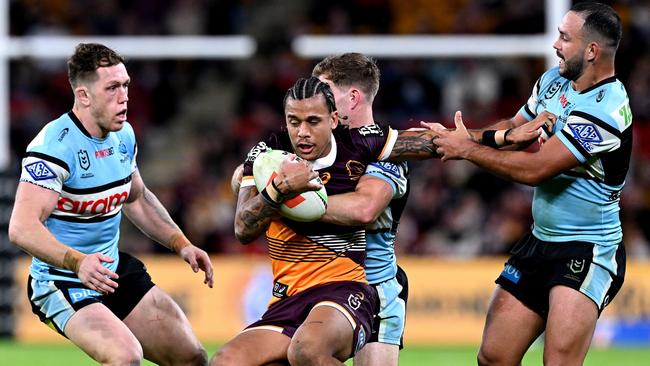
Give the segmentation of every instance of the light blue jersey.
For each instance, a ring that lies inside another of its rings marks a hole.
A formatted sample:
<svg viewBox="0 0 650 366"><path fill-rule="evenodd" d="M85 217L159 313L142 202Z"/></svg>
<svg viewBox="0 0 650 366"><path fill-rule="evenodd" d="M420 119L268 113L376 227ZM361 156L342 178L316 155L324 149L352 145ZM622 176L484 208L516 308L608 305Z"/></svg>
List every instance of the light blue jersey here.
<svg viewBox="0 0 650 366"><path fill-rule="evenodd" d="M538 81L528 102L518 111L530 121L545 110L555 114L558 118L553 130L544 139L554 135L567 147L580 163L578 167L549 179L535 188L533 203L534 235L541 240L551 242L585 241L596 244L595 249L604 253L594 253L596 258L612 258L617 245L623 240L619 212L620 192L624 185L632 148L632 116L626 91L622 83L614 77L608 78L579 93L573 89L570 81L560 76L558 67L546 71ZM599 263L610 269L609 263Z"/></svg>
<svg viewBox="0 0 650 366"><path fill-rule="evenodd" d="M384 180L394 189L393 200L376 221L366 227L366 256L365 265L367 281L371 284L377 284L394 278L397 272L397 266L394 248L394 244L400 217L404 208L408 194L408 182L407 178L408 168L406 163L377 162L369 164L365 174Z"/></svg>
<svg viewBox="0 0 650 366"><path fill-rule="evenodd" d="M136 168L136 155L137 151L134 131L127 121L119 132L110 132L105 139L93 138L73 113L69 112L46 125L30 143L22 163L21 181L37 185L58 192L59 196L57 204L50 216L44 223L50 232L62 243L86 254L99 252L115 259L112 263L103 264L115 273L118 263L118 245L121 210L129 195L132 175ZM34 279L42 281L52 280L79 281L73 272L52 266L34 257L30 269L30 274Z"/></svg>

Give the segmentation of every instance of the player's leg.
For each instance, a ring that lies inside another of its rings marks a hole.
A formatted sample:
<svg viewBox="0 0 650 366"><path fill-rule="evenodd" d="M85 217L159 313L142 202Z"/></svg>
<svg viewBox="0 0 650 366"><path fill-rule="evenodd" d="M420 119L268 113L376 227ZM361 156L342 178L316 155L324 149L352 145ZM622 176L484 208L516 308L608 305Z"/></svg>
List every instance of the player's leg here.
<svg viewBox="0 0 650 366"><path fill-rule="evenodd" d="M483 332L482 340L478 355L478 365L519 365L526 351L538 336L542 333L545 323L541 316L527 307L511 294L499 286L497 286L490 303Z"/></svg>
<svg viewBox="0 0 650 366"><path fill-rule="evenodd" d="M398 272L396 277L378 284L374 286L377 291L379 299L379 311L377 315L374 319L372 333L367 343L354 357L354 366L369 366L376 365L397 366L399 358L399 351L402 346L406 312L406 304L408 296L408 280L404 271L398 267Z"/></svg>
<svg viewBox="0 0 650 366"><path fill-rule="evenodd" d="M68 338L92 358L103 365L139 365L143 358L143 350L137 339L122 321L117 318L110 310L100 303L93 303L75 312L66 325L64 331Z"/></svg>
<svg viewBox="0 0 650 366"><path fill-rule="evenodd" d="M340 365L349 358L353 351L354 332L356 327L356 322L346 310L327 305L321 305L313 308L304 322L297 330L292 339L288 351L288 358L291 364L300 365Z"/></svg>
<svg viewBox="0 0 650 366"><path fill-rule="evenodd" d="M379 364L388 366L393 365L398 365L399 357L399 345L376 342L369 342L354 356L354 366L366 366L377 365Z"/></svg>
<svg viewBox="0 0 650 366"><path fill-rule="evenodd" d="M146 294L124 320L125 323L141 343L145 358L161 365L207 365L207 354L194 334L187 318L180 308L169 295L159 288L154 286Z"/></svg>
<svg viewBox="0 0 650 366"><path fill-rule="evenodd" d="M550 307L545 336L544 359L544 364L553 365L582 365L591 342L598 316L598 309L595 303L585 295L574 289L564 286L554 286L550 293L549 301Z"/></svg>
<svg viewBox="0 0 650 366"><path fill-rule="evenodd" d="M35 280L30 277L28 283L28 296L34 313L46 324L67 337L91 357L102 364L109 365L140 364L143 356L142 348L136 338L124 324L109 309L99 302L102 297L100 294L85 287L81 283L69 281L41 281Z"/></svg>
<svg viewBox="0 0 650 366"><path fill-rule="evenodd" d="M290 342L290 338L282 333L282 328L269 326L264 327L250 328L237 335L236 337L227 343L214 355L210 361L210 366L227 366L282 365L288 364L287 359L287 352Z"/></svg>

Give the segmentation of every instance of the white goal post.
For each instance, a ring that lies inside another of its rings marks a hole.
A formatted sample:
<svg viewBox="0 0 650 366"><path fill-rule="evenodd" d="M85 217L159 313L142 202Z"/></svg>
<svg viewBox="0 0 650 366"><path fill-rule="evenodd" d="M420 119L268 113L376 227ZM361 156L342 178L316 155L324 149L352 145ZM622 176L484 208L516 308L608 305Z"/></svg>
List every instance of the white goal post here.
<svg viewBox="0 0 650 366"><path fill-rule="evenodd" d="M149 59L172 58L197 59L245 59L254 55L257 45L254 39L247 35L225 36L156 36L134 37L130 36L100 37L43 36L13 37L9 36L9 1L0 0L0 172L8 168L10 147L9 134L9 60L24 58L67 58L79 42L97 42L105 44L130 59ZM544 57L548 66L556 62L555 51L551 48L557 33L557 27L564 13L570 8L571 0L545 0L545 32L537 35L513 36L466 36L462 35L446 36L427 35L417 36L324 36L303 35L295 38L292 47L297 55L307 58L318 58L332 54L351 51L360 52L379 58L418 58L530 56Z"/></svg>

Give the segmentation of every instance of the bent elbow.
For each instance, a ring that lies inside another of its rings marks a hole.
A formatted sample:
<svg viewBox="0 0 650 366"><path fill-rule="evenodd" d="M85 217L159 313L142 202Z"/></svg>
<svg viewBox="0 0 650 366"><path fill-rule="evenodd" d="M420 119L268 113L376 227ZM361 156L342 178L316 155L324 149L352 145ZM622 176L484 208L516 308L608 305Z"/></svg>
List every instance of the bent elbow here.
<svg viewBox="0 0 650 366"><path fill-rule="evenodd" d="M362 225L368 225L376 221L381 213L381 211L377 212L377 210L373 208L367 207L366 208L358 210L358 212L356 220L357 221Z"/></svg>
<svg viewBox="0 0 650 366"><path fill-rule="evenodd" d="M255 237L253 237L240 227L236 225L235 228L235 236L240 243L246 245L244 244L248 244L254 240L255 240Z"/></svg>

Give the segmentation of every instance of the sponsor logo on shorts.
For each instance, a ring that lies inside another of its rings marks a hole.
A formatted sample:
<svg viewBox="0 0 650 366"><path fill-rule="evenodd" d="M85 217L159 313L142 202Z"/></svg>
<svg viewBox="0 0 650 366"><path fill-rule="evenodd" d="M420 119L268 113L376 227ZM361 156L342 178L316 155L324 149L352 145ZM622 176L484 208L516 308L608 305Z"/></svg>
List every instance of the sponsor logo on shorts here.
<svg viewBox="0 0 650 366"><path fill-rule="evenodd" d="M355 294L350 294L348 298L348 304L353 310L357 310L360 307L361 303L365 298L365 296L361 293L357 293Z"/></svg>
<svg viewBox="0 0 650 366"><path fill-rule="evenodd" d="M45 162L41 160L42 161L37 161L29 164L25 166L26 171L28 172L33 179L37 181L49 179L56 178L56 176L52 170Z"/></svg>
<svg viewBox="0 0 650 366"><path fill-rule="evenodd" d="M575 259L572 259L568 265L570 270L574 273L581 273L584 269L585 264L585 260L583 259L579 260Z"/></svg>
<svg viewBox="0 0 650 366"><path fill-rule="evenodd" d="M361 327L360 325L358 333L357 342L355 349L355 353L356 353L362 349L366 342L366 334L364 329L362 325Z"/></svg>
<svg viewBox="0 0 650 366"><path fill-rule="evenodd" d="M507 279L516 284L518 283L521 277L521 272L513 266L509 264L506 264L503 271L502 270L501 276L502 276Z"/></svg>
<svg viewBox="0 0 650 366"><path fill-rule="evenodd" d="M281 282L275 282L273 288L273 293L272 291L273 296L279 298L283 298L287 296L288 285L280 283Z"/></svg>
<svg viewBox="0 0 650 366"><path fill-rule="evenodd" d="M102 295L96 291L88 289L82 288L69 288L68 291L72 303L76 303L90 297L98 297Z"/></svg>

